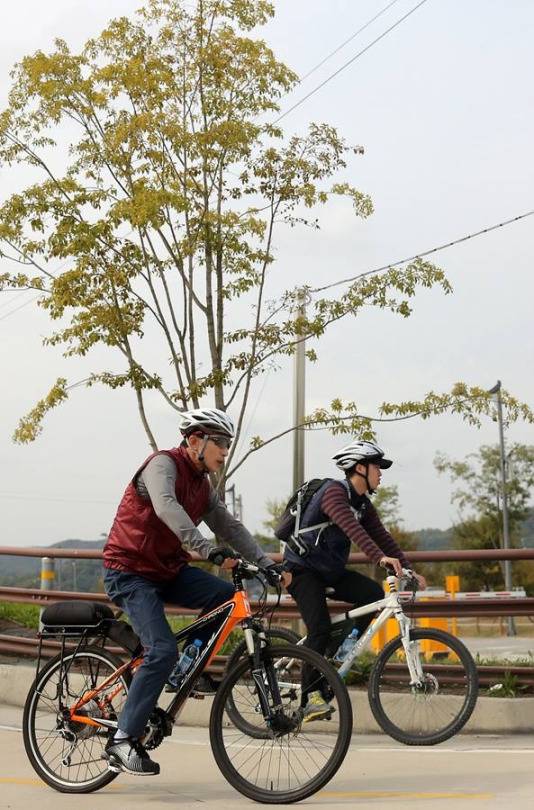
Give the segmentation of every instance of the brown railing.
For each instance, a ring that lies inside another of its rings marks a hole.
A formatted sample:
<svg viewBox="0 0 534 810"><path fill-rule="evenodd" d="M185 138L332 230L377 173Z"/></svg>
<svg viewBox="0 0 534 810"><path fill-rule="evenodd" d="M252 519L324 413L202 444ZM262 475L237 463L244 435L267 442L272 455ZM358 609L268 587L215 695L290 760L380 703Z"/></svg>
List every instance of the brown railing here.
<svg viewBox="0 0 534 810"><path fill-rule="evenodd" d="M487 598L453 599L433 598L425 601L405 602L404 609L407 614L414 617L467 617L534 616L534 598ZM415 551L408 554L414 565L418 562L435 562L489 560L534 560L534 549L486 550ZM78 600L106 602L109 598L104 594L0 586L0 601L5 601L43 606L50 603L74 599ZM20 548L0 546L0 555L101 560L102 552L98 550L60 549L37 547ZM0 652L22 655L36 655L36 639L0 634ZM284 598L273 614L280 619L294 620L300 618L293 600ZM506 667L506 671L514 675L531 690L534 685L534 667ZM503 668L480 667L481 683L489 683L504 672ZM170 615L195 615L196 611L169 605L165 608ZM368 563L366 556L360 553L350 554L349 563ZM331 614L349 608L344 603L329 602ZM47 641L44 651L45 656L55 655L55 642ZM278 562L281 554L269 554L271 558ZM215 668L219 671L224 662L221 657ZM192 554L194 560L200 560L197 554ZM257 603L252 602L253 609Z"/></svg>
<svg viewBox="0 0 534 810"><path fill-rule="evenodd" d="M413 562L434 562L488 560L525 560L534 559L534 548L523 548L519 549L456 550L432 551L412 551L408 552L409 559ZM87 550L71 548L21 547L0 546L0 555L60 558L102 559L102 550ZM349 564L369 563L368 559L364 553L354 553L349 555ZM267 555L277 562L281 561L281 553L271 553ZM193 551L192 556L193 560L200 561L200 556Z"/></svg>
<svg viewBox="0 0 534 810"><path fill-rule="evenodd" d="M520 598L442 599L438 598L406 604L405 611L412 616L450 617L455 616L534 616L534 598ZM534 560L534 548L512 549L427 551L413 551L408 554L412 562L435 562L489 560ZM74 599L89 601L108 601L108 597L102 593L45 590L34 588L0 587L0 600L30 604L42 606L52 602ZM21 548L4 546L0 548L0 555L27 556L46 558L102 559L102 550L63 549L38 547ZM275 615L282 615L289 619L300 618L292 599L284 599L276 609ZM177 615L194 615L195 611L168 605L168 612ZM361 553L354 553L349 556L349 564L368 563L367 557ZM344 603L329 602L330 611L334 613L347 608ZM280 561L281 555L273 552L269 556L276 561ZM193 552L192 559L200 562L200 557Z"/></svg>

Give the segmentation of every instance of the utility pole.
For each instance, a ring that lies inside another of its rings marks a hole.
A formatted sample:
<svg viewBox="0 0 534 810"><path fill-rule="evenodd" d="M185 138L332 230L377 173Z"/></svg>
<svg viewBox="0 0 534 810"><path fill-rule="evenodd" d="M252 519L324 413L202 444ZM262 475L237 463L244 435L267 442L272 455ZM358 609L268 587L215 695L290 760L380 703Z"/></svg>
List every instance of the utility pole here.
<svg viewBox="0 0 534 810"><path fill-rule="evenodd" d="M235 484L233 484L224 491L226 496L229 492L231 495L231 511L233 516L236 517L236 499Z"/></svg>
<svg viewBox="0 0 534 810"><path fill-rule="evenodd" d="M305 430L296 426L303 424L305 416L305 340L300 340L296 345L294 357L293 411L294 436L293 449L293 491L300 487L304 481L305 469ZM306 313L305 307L307 294L302 288L299 292L298 304L296 315L297 319L305 317Z"/></svg>
<svg viewBox="0 0 534 810"><path fill-rule="evenodd" d="M236 509L235 516L241 523L243 520L243 509L242 496L241 494L236 497Z"/></svg>
<svg viewBox="0 0 534 810"><path fill-rule="evenodd" d="M237 495L236 493L235 484L233 484L225 490L225 497L229 492L231 496L231 512L233 516L241 522L243 518L243 510L242 495Z"/></svg>
<svg viewBox="0 0 534 810"><path fill-rule="evenodd" d="M489 390L490 394L494 395L494 400L497 406L497 418L499 430L500 454L500 466L502 493L503 538L503 548L506 550L510 549L509 517L508 512L507 482L506 477L506 463L503 420L501 390L502 385L499 379L495 386ZM512 572L510 560L504 560L504 567L505 590L512 591ZM516 636L516 631L514 618L509 616L507 622L508 630L507 632L508 636Z"/></svg>

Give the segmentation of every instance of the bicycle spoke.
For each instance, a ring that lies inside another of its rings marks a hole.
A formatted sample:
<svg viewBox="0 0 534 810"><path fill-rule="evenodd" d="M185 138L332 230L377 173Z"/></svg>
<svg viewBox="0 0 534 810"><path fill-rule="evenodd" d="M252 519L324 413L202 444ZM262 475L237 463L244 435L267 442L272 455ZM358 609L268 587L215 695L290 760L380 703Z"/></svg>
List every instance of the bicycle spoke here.
<svg viewBox="0 0 534 810"><path fill-rule="evenodd" d="M227 779L246 795L260 801L274 801L273 794L282 797L278 801L290 801L310 795L329 779L341 762L350 738L350 703L344 686L331 666L323 659L306 649L288 657L282 653L282 648L273 647L265 657L264 691L271 710L270 720L266 720L259 709L261 705L256 685L252 678L249 662L241 660L223 683L217 694L212 715L211 729L213 746L215 717L225 715L224 724L217 725L217 743L214 748L214 754ZM309 659L313 661L313 670L318 669L316 681L312 686L322 685L330 696L331 719L304 724L301 683L303 666ZM277 686L273 693L280 693L281 705L271 692L272 678L277 678ZM287 662L292 661L291 670L279 666L281 657Z"/></svg>
<svg viewBox="0 0 534 810"><path fill-rule="evenodd" d="M24 729L26 750L34 767L44 780L62 790L73 792L87 792L111 781L114 777L101 757L107 737L107 731L95 726L69 719L68 710L89 694L97 690L113 673L120 662L99 649L86 648L73 656L66 656L63 665L60 659L54 660L42 672L37 690L30 693L24 712ZM76 710L76 714L113 719L118 715L127 693L125 681L120 681L121 689L110 698L117 686L115 682Z"/></svg>
<svg viewBox="0 0 534 810"><path fill-rule="evenodd" d="M412 654L418 657L422 680L416 684L411 684L407 662L399 639L389 643L379 657L371 674L369 685L369 696L372 710L381 727L394 738L409 744L435 744L451 737L463 727L472 713L478 693L478 682L475 665L469 653L459 640L442 631L421 628L410 631L413 639ZM439 643L438 652L430 654L426 651L431 643Z"/></svg>

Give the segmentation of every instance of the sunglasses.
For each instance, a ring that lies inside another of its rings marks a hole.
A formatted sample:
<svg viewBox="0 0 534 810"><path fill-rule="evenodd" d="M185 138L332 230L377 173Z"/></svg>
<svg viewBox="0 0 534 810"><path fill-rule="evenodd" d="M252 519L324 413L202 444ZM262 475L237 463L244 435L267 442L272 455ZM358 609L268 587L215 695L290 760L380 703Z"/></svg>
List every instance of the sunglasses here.
<svg viewBox="0 0 534 810"><path fill-rule="evenodd" d="M232 443L232 439L228 437L216 435L208 435L207 438L213 442L217 447L224 449L229 449Z"/></svg>

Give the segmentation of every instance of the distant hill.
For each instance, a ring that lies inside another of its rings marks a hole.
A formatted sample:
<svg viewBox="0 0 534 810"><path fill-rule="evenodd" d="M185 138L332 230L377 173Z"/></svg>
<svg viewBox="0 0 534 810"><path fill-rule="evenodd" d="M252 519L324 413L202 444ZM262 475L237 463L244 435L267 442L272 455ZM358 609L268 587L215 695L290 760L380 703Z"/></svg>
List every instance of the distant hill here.
<svg viewBox="0 0 534 810"><path fill-rule="evenodd" d="M98 560L85 560L57 559L55 588L63 590L76 590L88 592L98 592L103 590L102 577L102 563ZM39 558L11 556L0 556L0 585L20 587L40 587L40 568L41 562ZM419 550L429 551L446 550L451 547L453 529L425 528L411 533L417 538ZM105 536L97 540L87 541L76 539L66 539L53 544L48 548L76 548L90 550L103 548ZM520 533L521 546L526 547L534 547L534 509L531 509L527 518L522 525ZM266 551L278 551L279 543L271 538L259 535L256 538Z"/></svg>
<svg viewBox="0 0 534 810"><path fill-rule="evenodd" d="M102 565L100 560L86 560L56 559L56 574L55 589L62 590L76 590L90 592L96 592L102 590ZM40 586L40 576L41 562L40 558L7 555L0 558L0 584L7 586L36 588ZM46 548L76 548L90 550L103 548L105 538L93 541L85 541L77 539L68 539L52 544Z"/></svg>
<svg viewBox="0 0 534 810"><path fill-rule="evenodd" d="M419 542L418 549L422 551L446 550L451 547L452 542L453 528L443 530L430 528L412 532ZM534 547L534 508L529 510L527 518L523 522L519 532L520 546L528 548Z"/></svg>
<svg viewBox="0 0 534 810"><path fill-rule="evenodd" d="M417 539L418 543L417 549L423 551L431 551L446 550L450 548L452 543L452 528L444 530L433 528L427 528L412 532Z"/></svg>

